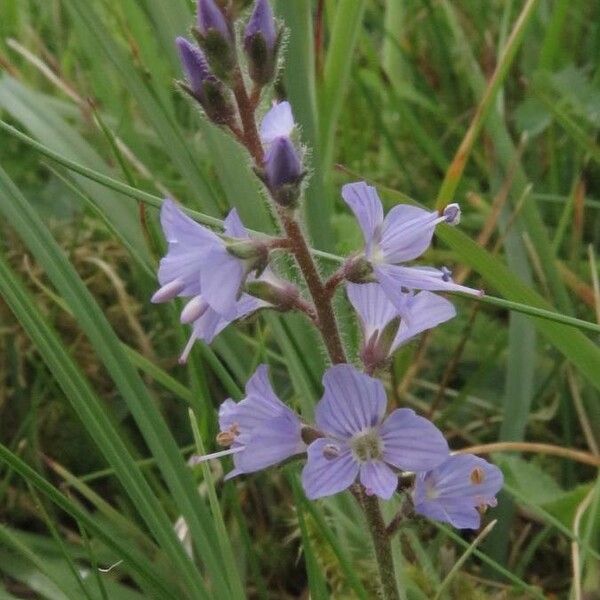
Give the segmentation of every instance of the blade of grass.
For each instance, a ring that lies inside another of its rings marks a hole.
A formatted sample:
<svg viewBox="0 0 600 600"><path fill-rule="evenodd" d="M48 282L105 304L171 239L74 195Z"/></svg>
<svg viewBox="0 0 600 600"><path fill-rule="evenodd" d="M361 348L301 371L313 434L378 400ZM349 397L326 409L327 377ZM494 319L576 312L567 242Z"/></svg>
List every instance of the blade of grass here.
<svg viewBox="0 0 600 600"><path fill-rule="evenodd" d="M200 554L206 562L216 585L225 590L226 586L218 557L213 551L214 529L204 505L197 500L197 493L190 474L182 460L174 440L137 372L129 361L114 332L88 290L65 258L61 250L39 217L0 168L0 193L6 201L0 202L0 209L31 250L69 306L79 325L89 338L128 405L153 454L157 457L159 467L181 512L185 516ZM193 581L199 582L191 572L187 576Z"/></svg>

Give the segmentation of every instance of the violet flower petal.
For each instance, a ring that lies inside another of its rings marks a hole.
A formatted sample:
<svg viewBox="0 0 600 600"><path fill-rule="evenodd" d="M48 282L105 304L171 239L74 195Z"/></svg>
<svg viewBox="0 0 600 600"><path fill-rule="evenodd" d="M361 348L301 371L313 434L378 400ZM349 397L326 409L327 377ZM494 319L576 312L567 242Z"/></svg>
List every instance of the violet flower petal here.
<svg viewBox="0 0 600 600"><path fill-rule="evenodd" d="M374 187L368 185L364 182L358 182L344 185L341 192L344 200L353 212L361 228L365 242L366 249L365 253L368 259L374 244L378 242L378 239L381 234L381 228L384 220L382 204Z"/></svg>
<svg viewBox="0 0 600 600"><path fill-rule="evenodd" d="M431 267L408 267L395 265L379 264L374 269L376 277L390 300L401 310L404 299L402 289L416 290L460 292L472 295L481 296L483 292L453 282L447 269L438 269Z"/></svg>
<svg viewBox="0 0 600 600"><path fill-rule="evenodd" d="M295 125L290 103L286 101L274 105L263 117L260 127L260 138L263 145L267 147L276 139L282 137L287 138L291 135Z"/></svg>
<svg viewBox="0 0 600 600"><path fill-rule="evenodd" d="M391 352L417 335L442 323L443 323L456 316L456 310L453 304L445 298L430 292L423 291L411 296L407 303L406 309L403 313L398 332L392 344Z"/></svg>
<svg viewBox="0 0 600 600"><path fill-rule="evenodd" d="M381 332L389 322L398 315L398 311L385 294L378 283L368 283L362 284L346 283L346 290L349 300L358 314L363 330L363 334L366 341L376 330Z"/></svg>
<svg viewBox="0 0 600 600"><path fill-rule="evenodd" d="M199 224L186 215L172 200L166 198L161 208L161 225L168 244L167 254L161 259L158 272L158 278L161 288L152 298L152 302L163 302L177 296L195 296L200 294L200 267L208 251L212 248L220 246L221 242L217 235L205 227ZM174 289L162 290L167 286Z"/></svg>
<svg viewBox="0 0 600 600"><path fill-rule="evenodd" d="M266 419L252 430L248 437L243 439L244 447L243 451L234 455L233 460L237 472L242 473L254 472L276 464L294 455L304 452L305 446L301 438L301 425L299 419L290 411L274 418Z"/></svg>
<svg viewBox="0 0 600 600"><path fill-rule="evenodd" d="M319 438L310 444L307 450L307 461L302 473L302 484L307 498L314 499L335 494L344 490L354 483L359 472L359 466L348 447L328 438ZM333 456L327 452L330 446L338 446L339 452L338 456Z"/></svg>
<svg viewBox="0 0 600 600"><path fill-rule="evenodd" d="M344 439L348 439L354 434L375 426L382 421L387 402L383 384L378 380L356 370L353 366L346 364L332 366L325 374L323 380L325 391L315 410L315 419L318 429L328 434Z"/></svg>
<svg viewBox="0 0 600 600"><path fill-rule="evenodd" d="M223 221L224 227L224 234L229 237L243 239L247 239L250 237L248 231L242 222L236 209L234 207Z"/></svg>
<svg viewBox="0 0 600 600"><path fill-rule="evenodd" d="M225 318L233 320L235 304L239 297L243 282L246 276L246 270L242 261L228 252L223 244L209 250L204 257L204 261L201 275L202 295L214 310Z"/></svg>
<svg viewBox="0 0 600 600"><path fill-rule="evenodd" d="M380 245L384 261L391 264L395 264L408 261L419 257L430 246L437 222L443 221L445 217L439 217L438 212L431 212L411 205L397 205L390 210L383 221Z"/></svg>
<svg viewBox="0 0 600 600"><path fill-rule="evenodd" d="M374 494L385 500L390 499L396 490L398 483L398 478L391 468L383 462L379 460L372 460L365 463L360 466L360 481L365 488L368 494Z"/></svg>
<svg viewBox="0 0 600 600"><path fill-rule="evenodd" d="M419 471L432 469L444 462L449 453L447 442L435 425L423 417L416 415L414 410L404 408L395 410L388 416L379 428L379 432L383 447L383 461L402 470Z"/></svg>

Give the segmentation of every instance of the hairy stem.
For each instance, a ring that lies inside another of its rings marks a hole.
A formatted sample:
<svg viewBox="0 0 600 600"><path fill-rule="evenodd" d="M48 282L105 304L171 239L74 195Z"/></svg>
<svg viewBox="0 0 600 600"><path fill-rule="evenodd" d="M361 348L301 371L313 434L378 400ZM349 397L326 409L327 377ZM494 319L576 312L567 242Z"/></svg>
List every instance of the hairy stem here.
<svg viewBox="0 0 600 600"><path fill-rule="evenodd" d="M331 301L331 296L325 288L305 238L299 225L292 214L284 209L279 209L279 213L283 227L291 243L291 250L294 255L306 282L318 315L319 329L331 360L333 364L347 362Z"/></svg>
<svg viewBox="0 0 600 600"><path fill-rule="evenodd" d="M376 497L362 493L362 504L366 517L374 547L380 580L382 598L385 600L399 600L399 596L397 586L391 548L391 540L387 533L385 523Z"/></svg>
<svg viewBox="0 0 600 600"><path fill-rule="evenodd" d="M320 275L306 239L293 213L278 206L278 213L290 244L290 248L297 262L309 289L318 317L318 327L321 333L331 361L335 364L346 362L346 358L332 304L332 295L326 288ZM264 153L256 125L254 111L255 107L249 97L245 86L241 72L238 68L234 76L233 86L234 93L244 131L244 144L250 153L258 169L263 168Z"/></svg>
<svg viewBox="0 0 600 600"><path fill-rule="evenodd" d="M332 364L347 363L346 355L333 309L332 300L336 288L342 280L341 271L337 273L326 283L322 279L305 237L293 211L287 210L275 203L292 252L307 284L317 315L317 324ZM399 600L392 557L390 540L386 532L386 527L376 498L357 490L356 494L365 512L373 542L380 576L382 597L386 600ZM256 126L255 113L255 106L246 89L240 69L235 73L233 88L244 132L244 144L250 153L258 169L263 169L264 152Z"/></svg>

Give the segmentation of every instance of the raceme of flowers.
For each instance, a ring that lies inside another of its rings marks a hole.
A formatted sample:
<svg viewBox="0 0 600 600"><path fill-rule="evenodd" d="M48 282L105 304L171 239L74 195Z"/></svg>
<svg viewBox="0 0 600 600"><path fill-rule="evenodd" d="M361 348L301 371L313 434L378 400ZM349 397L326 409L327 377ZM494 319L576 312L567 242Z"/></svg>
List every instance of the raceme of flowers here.
<svg viewBox="0 0 600 600"><path fill-rule="evenodd" d="M323 376L323 395L316 406L314 423L308 423L278 398L271 385L266 364L259 366L247 383L244 400L227 400L220 406L218 444L226 449L194 459L198 462L230 455L235 466L227 478L258 471L291 459L305 459L301 480L307 498L316 499L349 490L389 500L400 488L409 494L415 513L463 528L479 528L481 510L493 505L503 482L500 470L477 456L451 453L442 433L427 419L404 407L389 411L383 382L371 376L384 366L397 349L421 333L445 322L457 315L453 304L438 292L483 293L453 281L449 269L409 264L428 250L438 223L459 224L460 206L452 203L440 212L400 203L386 213L375 189L362 181L344 185L340 194L358 222L365 242L362 251L345 259L337 274L336 284L344 287L362 334L359 356L364 371L344 362L330 367ZM273 262L274 253L291 251L286 239L250 235L234 209L226 216L222 235L196 222L174 201L166 198L161 209L161 223L168 249L158 268L159 288L151 299L157 303L184 298L180 321L191 327L191 334L179 360L186 361L197 339L209 344L227 326L262 309L300 310L319 328L318 309L298 286L277 274ZM287 101L276 103L265 113L256 133L260 151L251 150L239 100L245 76L239 69L235 27L229 15L212 0L198 0L198 20L193 31L196 43L180 36L176 41L186 81L179 83L212 122L229 132L252 153L255 170L280 213L297 215L306 170L291 107ZM260 91L275 78L282 31L267 0L257 0L244 30L240 50L246 60L246 73L259 95L247 102L259 107Z"/></svg>

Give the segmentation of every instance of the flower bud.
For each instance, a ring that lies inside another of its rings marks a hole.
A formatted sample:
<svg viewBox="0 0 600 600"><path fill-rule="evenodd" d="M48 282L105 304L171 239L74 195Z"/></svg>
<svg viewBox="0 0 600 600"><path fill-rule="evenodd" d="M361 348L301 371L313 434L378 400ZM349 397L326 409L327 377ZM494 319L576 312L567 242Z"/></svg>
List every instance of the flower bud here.
<svg viewBox="0 0 600 600"><path fill-rule="evenodd" d="M227 81L235 62L235 52L231 27L222 11L213 0L198 0L197 21L197 27L192 30L199 44L204 51L214 73L222 80Z"/></svg>
<svg viewBox="0 0 600 600"><path fill-rule="evenodd" d="M344 266L344 276L346 280L355 283L366 283L374 281L373 268L370 262L363 256L356 256L348 259Z"/></svg>
<svg viewBox="0 0 600 600"><path fill-rule="evenodd" d="M246 284L246 289L247 293L268 303L277 310L282 311L288 311L293 309L296 305L299 295L299 291L297 287L289 282L281 280L273 276L269 277L267 271L261 279L249 280Z"/></svg>
<svg viewBox="0 0 600 600"><path fill-rule="evenodd" d="M267 84L274 78L281 33L277 31L276 24L269 0L257 0L252 14L249 20L244 33L244 47L248 62L248 68L250 76L255 83L262 86Z"/></svg>
<svg viewBox="0 0 600 600"><path fill-rule="evenodd" d="M218 124L229 123L234 117L234 109L227 92L222 83L214 77L201 50L183 37L178 37L176 41L183 70L186 76L186 84L180 83L182 89L200 103L209 119Z"/></svg>
<svg viewBox="0 0 600 600"><path fill-rule="evenodd" d="M390 354L391 348L399 329L401 318L398 316L393 319L384 327L382 331L377 330L373 332L369 339L365 340L364 344L360 352L360 357L366 369L371 372L384 365Z"/></svg>
<svg viewBox="0 0 600 600"><path fill-rule="evenodd" d="M292 208L297 205L300 194L300 184L306 174L304 170L296 148L288 137L279 137L272 142L266 155L264 168L267 185L271 191L276 202L283 206Z"/></svg>

